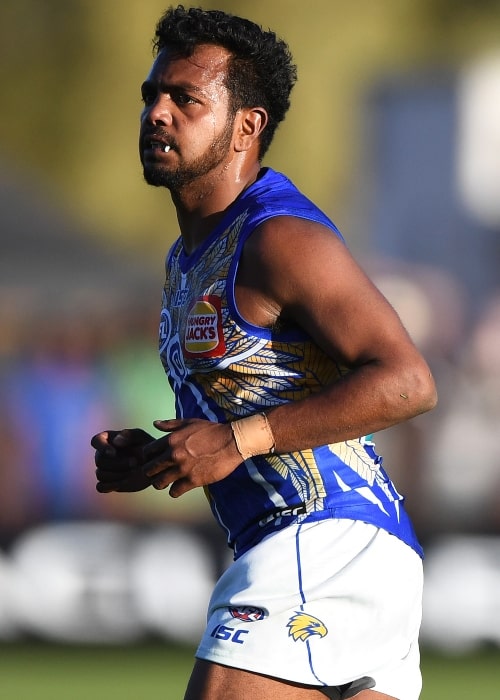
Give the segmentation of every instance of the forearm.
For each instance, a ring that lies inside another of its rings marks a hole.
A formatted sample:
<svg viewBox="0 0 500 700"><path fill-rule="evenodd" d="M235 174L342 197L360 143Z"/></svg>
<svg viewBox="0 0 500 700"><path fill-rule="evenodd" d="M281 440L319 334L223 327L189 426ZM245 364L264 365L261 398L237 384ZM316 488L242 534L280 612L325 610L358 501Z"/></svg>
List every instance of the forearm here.
<svg viewBox="0 0 500 700"><path fill-rule="evenodd" d="M318 393L300 401L291 402L266 411L274 439L276 453L288 452L324 444L340 442L377 432L432 409L436 401L435 385L425 362L416 367L400 368L397 372L374 363L364 365Z"/></svg>

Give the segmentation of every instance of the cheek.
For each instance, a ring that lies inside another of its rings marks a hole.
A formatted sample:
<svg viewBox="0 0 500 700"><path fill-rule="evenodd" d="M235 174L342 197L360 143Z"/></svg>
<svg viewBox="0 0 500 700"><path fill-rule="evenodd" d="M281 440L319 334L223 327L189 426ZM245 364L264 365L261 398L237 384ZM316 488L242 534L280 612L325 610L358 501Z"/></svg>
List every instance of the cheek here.
<svg viewBox="0 0 500 700"><path fill-rule="evenodd" d="M212 136L215 137L215 136L217 132L217 124L218 122L217 115L214 109L213 108L207 116L207 128L210 128ZM221 123L223 123L222 120Z"/></svg>
<svg viewBox="0 0 500 700"><path fill-rule="evenodd" d="M199 154L209 148L216 139L218 134L221 132L221 128L218 124L218 120L215 112L210 111L200 120L193 124L187 121L180 124L181 129L185 129L189 135L185 141L185 151Z"/></svg>

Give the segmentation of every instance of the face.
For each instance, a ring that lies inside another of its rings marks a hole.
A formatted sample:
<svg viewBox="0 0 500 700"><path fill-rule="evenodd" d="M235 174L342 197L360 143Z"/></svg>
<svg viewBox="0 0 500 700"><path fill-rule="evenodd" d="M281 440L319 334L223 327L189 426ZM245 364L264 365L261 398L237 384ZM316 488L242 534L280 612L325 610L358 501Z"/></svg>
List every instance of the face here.
<svg viewBox="0 0 500 700"><path fill-rule="evenodd" d="M141 116L139 148L145 179L150 185L163 186L176 191L223 167L231 159L234 116L229 108L229 94L224 84L229 53L220 47L205 45L196 48L195 53L189 58L176 57L167 49L162 50L156 59L148 77L141 87L144 106Z"/></svg>

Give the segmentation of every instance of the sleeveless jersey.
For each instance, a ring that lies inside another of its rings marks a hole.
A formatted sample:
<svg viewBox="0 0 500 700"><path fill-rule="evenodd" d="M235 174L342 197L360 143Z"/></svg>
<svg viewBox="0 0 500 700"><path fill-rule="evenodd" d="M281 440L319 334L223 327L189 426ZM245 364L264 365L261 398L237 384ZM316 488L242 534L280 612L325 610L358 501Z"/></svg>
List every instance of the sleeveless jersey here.
<svg viewBox="0 0 500 700"><path fill-rule="evenodd" d="M190 255L185 254L181 239L175 242L168 255L160 327L160 356L175 395L177 417L182 418L196 417L218 422L227 422L288 402L301 399L321 389L348 372L326 355L300 327L273 329L254 326L239 315L235 299L235 280L241 252L245 242L258 225L273 216L293 216L320 223L331 229L333 235L341 236L334 224L283 175L265 167L258 180L232 204L210 236ZM382 462L369 438L360 438L291 453L257 456L242 462L228 477L205 488L215 518L225 530L236 558L268 535L292 523L320 520L327 518L347 518L371 523L397 536L422 555L401 496L382 468Z"/></svg>

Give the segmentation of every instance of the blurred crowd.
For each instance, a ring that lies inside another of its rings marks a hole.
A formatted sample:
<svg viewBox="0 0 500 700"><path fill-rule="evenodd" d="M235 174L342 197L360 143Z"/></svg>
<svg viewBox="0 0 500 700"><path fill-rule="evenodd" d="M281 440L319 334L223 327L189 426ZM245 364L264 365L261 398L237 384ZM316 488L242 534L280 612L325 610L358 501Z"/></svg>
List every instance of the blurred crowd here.
<svg viewBox="0 0 500 700"><path fill-rule="evenodd" d="M164 492L104 495L96 493L90 436L102 429L137 425L149 430L152 420L174 415L173 398L156 353L157 309L138 306L105 319L91 314L10 318L11 332L5 324L0 377L0 429L2 449L0 453L0 529L2 544L9 544L20 532L42 523L78 520L113 519L146 522L180 521L195 523L211 521L202 490L174 501ZM378 264L370 271L375 282L392 302L433 369L440 394L437 410L374 436L385 466L407 499L407 505L423 541L443 533L500 533L500 458L495 446L500 420L500 290L485 300L479 313L469 320L464 310L465 296L458 283L439 270L406 266L400 269Z"/></svg>
<svg viewBox="0 0 500 700"><path fill-rule="evenodd" d="M420 346L430 365L437 383L439 396L438 406L432 412L378 434L375 439L386 466L407 499L407 507L424 542L443 535L460 534L500 534L500 456L495 448L497 431L500 427L500 290L494 291L471 313L466 290L443 269L404 268L404 273L376 273L373 278L399 312L416 343Z"/></svg>
<svg viewBox="0 0 500 700"><path fill-rule="evenodd" d="M156 353L157 322L156 309L139 306L107 316L78 309L76 313L55 316L36 314L10 319L9 324L3 322L4 340L9 335L10 343L4 343L0 367L0 483L0 543L7 544L23 531L43 523L78 520L113 519L147 522L188 519L196 523L207 515L203 496L191 496L183 504L153 490L139 494L100 495L95 490L93 451L90 445L91 436L100 430L139 426L153 433L152 420L174 416L173 396Z"/></svg>

